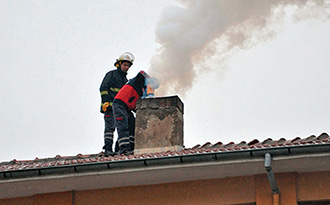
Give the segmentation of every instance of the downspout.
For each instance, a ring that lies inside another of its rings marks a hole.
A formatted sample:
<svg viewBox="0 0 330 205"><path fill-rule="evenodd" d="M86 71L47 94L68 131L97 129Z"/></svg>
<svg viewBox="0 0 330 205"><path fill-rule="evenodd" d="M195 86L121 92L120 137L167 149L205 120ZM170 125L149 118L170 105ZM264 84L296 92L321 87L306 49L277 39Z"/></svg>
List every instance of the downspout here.
<svg viewBox="0 0 330 205"><path fill-rule="evenodd" d="M271 188L273 195L273 204L275 205L279 205L280 203L280 192L278 188L274 174L272 170L271 164L272 158L270 154L268 153L266 153L265 156L265 161L264 165L267 172L267 176L270 183Z"/></svg>

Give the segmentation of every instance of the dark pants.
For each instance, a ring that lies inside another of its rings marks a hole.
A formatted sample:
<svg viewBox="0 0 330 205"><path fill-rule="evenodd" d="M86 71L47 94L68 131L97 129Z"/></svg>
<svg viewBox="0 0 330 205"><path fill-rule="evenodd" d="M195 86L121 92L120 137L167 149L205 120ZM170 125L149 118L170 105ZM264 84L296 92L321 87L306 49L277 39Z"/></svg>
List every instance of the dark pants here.
<svg viewBox="0 0 330 205"><path fill-rule="evenodd" d="M105 144L103 148L104 149L112 152L113 150L112 148L113 144L113 140L115 128L115 120L112 110L111 112L107 112L104 116L105 125L104 136L104 144Z"/></svg>
<svg viewBox="0 0 330 205"><path fill-rule="evenodd" d="M113 111L115 118L115 125L117 129L118 134L119 152L120 154L124 154L127 152L133 151L134 149L134 145L135 125L135 118L132 112L128 110L126 105L123 103L115 101L114 103L113 101Z"/></svg>

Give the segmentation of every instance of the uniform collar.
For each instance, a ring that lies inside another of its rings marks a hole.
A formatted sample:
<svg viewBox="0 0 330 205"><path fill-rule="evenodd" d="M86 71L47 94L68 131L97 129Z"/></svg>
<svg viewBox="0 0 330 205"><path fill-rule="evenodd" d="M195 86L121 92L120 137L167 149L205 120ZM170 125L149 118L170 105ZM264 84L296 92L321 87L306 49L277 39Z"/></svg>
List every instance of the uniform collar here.
<svg viewBox="0 0 330 205"><path fill-rule="evenodd" d="M128 74L120 69L122 68L117 68L118 71L121 75L126 76Z"/></svg>

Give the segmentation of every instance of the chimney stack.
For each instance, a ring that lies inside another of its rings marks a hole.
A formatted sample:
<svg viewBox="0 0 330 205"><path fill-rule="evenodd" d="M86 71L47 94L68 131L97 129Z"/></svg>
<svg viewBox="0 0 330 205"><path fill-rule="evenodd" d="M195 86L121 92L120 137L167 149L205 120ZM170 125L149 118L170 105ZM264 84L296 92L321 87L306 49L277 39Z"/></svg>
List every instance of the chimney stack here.
<svg viewBox="0 0 330 205"><path fill-rule="evenodd" d="M178 151L183 149L183 104L178 96L169 96L171 97L166 97L146 98L142 100L137 104L136 117L135 140L135 145L134 154L139 154L156 152L167 151Z"/></svg>

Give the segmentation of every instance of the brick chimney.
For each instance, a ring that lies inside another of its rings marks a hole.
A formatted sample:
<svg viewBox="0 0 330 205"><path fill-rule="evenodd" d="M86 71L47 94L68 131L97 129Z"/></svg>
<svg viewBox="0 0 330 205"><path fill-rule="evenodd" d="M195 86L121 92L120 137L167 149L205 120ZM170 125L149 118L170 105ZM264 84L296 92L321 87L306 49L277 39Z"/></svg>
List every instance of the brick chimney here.
<svg viewBox="0 0 330 205"><path fill-rule="evenodd" d="M136 118L135 139L135 147L134 154L139 154L156 152L167 151L169 150L174 151L178 151L183 149L183 104L178 96L172 96L168 97L145 98L137 104Z"/></svg>

